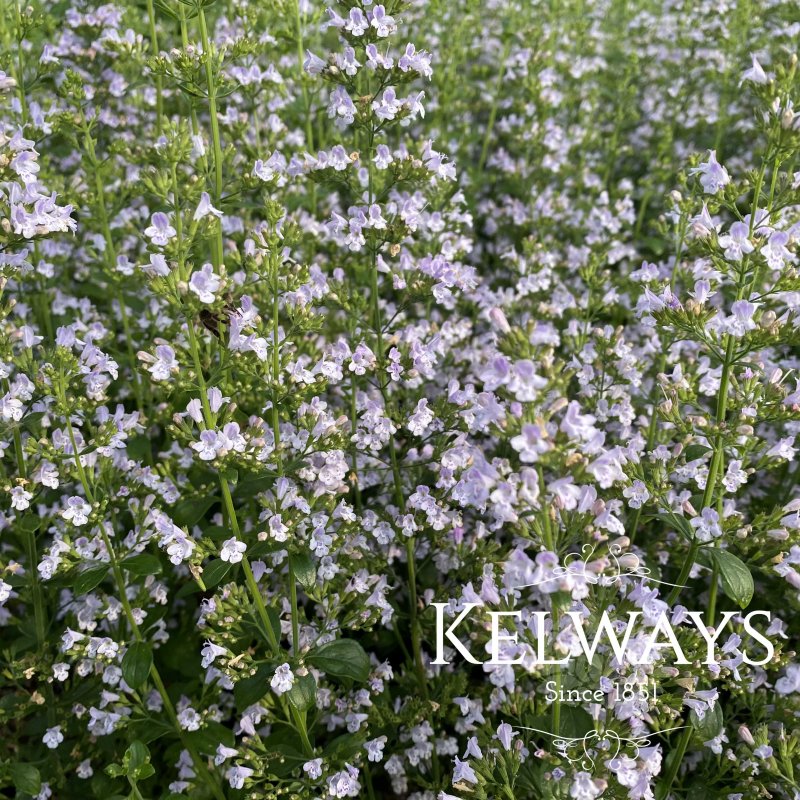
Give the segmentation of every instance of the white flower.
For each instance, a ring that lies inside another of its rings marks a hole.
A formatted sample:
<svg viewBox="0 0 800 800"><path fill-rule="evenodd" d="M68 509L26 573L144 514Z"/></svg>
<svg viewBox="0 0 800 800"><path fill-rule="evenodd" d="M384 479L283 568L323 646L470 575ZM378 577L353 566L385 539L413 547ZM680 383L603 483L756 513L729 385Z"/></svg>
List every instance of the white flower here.
<svg viewBox="0 0 800 800"><path fill-rule="evenodd" d="M637 479L633 481L632 485L623 490L623 496L628 499L628 504L631 508L636 509L640 508L650 498L650 494L645 485L642 481Z"/></svg>
<svg viewBox="0 0 800 800"><path fill-rule="evenodd" d="M725 259L735 262L741 261L743 256L754 251L754 246L749 239L749 226L743 222L737 221L731 225L730 230L728 235L719 236L719 244L724 250Z"/></svg>
<svg viewBox="0 0 800 800"><path fill-rule="evenodd" d="M418 436L422 436L430 425L434 418L434 414L428 407L428 400L424 398L418 402L413 413L409 418L406 426L411 433Z"/></svg>
<svg viewBox="0 0 800 800"><path fill-rule="evenodd" d="M214 662L216 658L228 654L226 648L216 645L211 642L206 642L201 651L202 660L201 664L203 668L207 668Z"/></svg>
<svg viewBox="0 0 800 800"><path fill-rule="evenodd" d="M238 752L235 748L230 748L221 743L217 745L216 753L214 759L215 765L219 766L224 763L225 760L238 756Z"/></svg>
<svg viewBox="0 0 800 800"><path fill-rule="evenodd" d="M387 736L381 736L365 743L364 748L366 750L369 762L378 762L382 761L384 754L384 748L387 741Z"/></svg>
<svg viewBox="0 0 800 800"><path fill-rule="evenodd" d="M768 78L762 67L758 61L756 55L751 53L752 64L751 68L745 71L742 76L740 81L740 85L747 81L762 85L768 83Z"/></svg>
<svg viewBox="0 0 800 800"><path fill-rule="evenodd" d="M292 687L295 681L295 677L288 663L284 663L276 669L269 685L277 695L281 695L289 691Z"/></svg>
<svg viewBox="0 0 800 800"><path fill-rule="evenodd" d="M202 718L198 712L191 707L187 707L178 713L177 718L181 728L188 731L194 731L199 730L202 722Z"/></svg>
<svg viewBox="0 0 800 800"><path fill-rule="evenodd" d="M199 271L195 271L192 275L189 282L189 289L204 303L209 304L214 302L216 293L220 286L220 279L214 272L211 263L206 263Z"/></svg>
<svg viewBox="0 0 800 800"><path fill-rule="evenodd" d="M322 774L322 758L317 758L305 763L303 767L304 772L313 780L319 778Z"/></svg>
<svg viewBox="0 0 800 800"><path fill-rule="evenodd" d="M570 787L570 797L574 800L592 800L602 795L606 787L606 782L600 779L594 780L590 774L586 772L579 772L574 775L572 783Z"/></svg>
<svg viewBox="0 0 800 800"><path fill-rule="evenodd" d="M717 510L707 507L702 510L701 515L692 519L690 523L695 530L695 535L700 542L706 543L722 535L722 532L719 523L719 516Z"/></svg>
<svg viewBox="0 0 800 800"><path fill-rule="evenodd" d="M747 482L747 473L741 469L742 465L741 460L732 460L728 466L726 474L723 479L723 483L728 492L732 493Z"/></svg>
<svg viewBox="0 0 800 800"><path fill-rule="evenodd" d="M243 788L245 780L254 774L254 770L247 767L237 765L229 768L225 774L226 778L233 789L239 789Z"/></svg>
<svg viewBox="0 0 800 800"><path fill-rule="evenodd" d="M720 165L716 158L716 151L710 150L708 161L700 163L698 167L690 170L691 175L699 174L701 186L706 194L715 194L726 185L730 183L730 178L728 173L724 166Z"/></svg>
<svg viewBox="0 0 800 800"><path fill-rule="evenodd" d="M199 204L198 205L193 217L194 221L198 221L203 218L210 215L220 218L223 216L223 213L212 205L209 194L206 192L202 192Z"/></svg>
<svg viewBox="0 0 800 800"><path fill-rule="evenodd" d="M11 502L12 508L21 511L26 510L30 505L33 494L27 491L22 486L16 486L11 491Z"/></svg>
<svg viewBox="0 0 800 800"><path fill-rule="evenodd" d="M61 726L56 726L47 729L42 740L45 745L50 749L56 749L60 743L64 742L64 737L61 731Z"/></svg>
<svg viewBox="0 0 800 800"><path fill-rule="evenodd" d="M91 506L82 498L78 496L70 496L67 500L65 509L61 511L61 515L65 520L70 521L76 526L80 526L88 523L88 516L91 511Z"/></svg>
<svg viewBox="0 0 800 800"><path fill-rule="evenodd" d="M246 549L246 544L233 537L223 542L220 552L220 558L224 561L232 563L236 563L241 562Z"/></svg>
<svg viewBox="0 0 800 800"><path fill-rule="evenodd" d="M170 240L175 237L177 230L171 225L168 215L162 212L156 212L151 219L151 226L145 229L144 233L151 240L154 245L162 247L167 245Z"/></svg>

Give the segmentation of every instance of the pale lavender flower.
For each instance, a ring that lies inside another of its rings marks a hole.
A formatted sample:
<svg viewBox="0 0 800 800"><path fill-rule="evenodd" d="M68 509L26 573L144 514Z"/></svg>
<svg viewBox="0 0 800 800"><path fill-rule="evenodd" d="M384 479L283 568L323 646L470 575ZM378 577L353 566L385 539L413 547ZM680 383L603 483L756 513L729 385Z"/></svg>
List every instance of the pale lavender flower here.
<svg viewBox="0 0 800 800"><path fill-rule="evenodd" d="M752 66L741 75L740 85L745 82L749 81L756 84L761 85L768 83L768 78L757 58L755 54L751 54Z"/></svg>
<svg viewBox="0 0 800 800"><path fill-rule="evenodd" d="M700 182L703 189L706 194L715 194L726 185L730 183L730 177L726 169L717 160L716 155L716 151L711 150L707 161L699 163L699 166L690 170L690 175L700 175Z"/></svg>
<svg viewBox="0 0 800 800"><path fill-rule="evenodd" d="M241 562L246 549L246 544L233 537L224 541L220 553L220 558L224 561L229 562L233 564Z"/></svg>
<svg viewBox="0 0 800 800"><path fill-rule="evenodd" d="M61 726L55 726L53 727L47 728L42 740L45 745L50 749L56 749L60 743L64 742L64 736L61 730Z"/></svg>
<svg viewBox="0 0 800 800"><path fill-rule="evenodd" d="M189 282L189 289L199 298L201 302L208 304L213 303L215 299L215 294L220 287L220 278L214 271L211 263L206 263L200 270L196 270L192 275Z"/></svg>
<svg viewBox="0 0 800 800"><path fill-rule="evenodd" d="M277 667L270 682L271 689L279 696L289 691L295 683L295 677L290 665L287 662Z"/></svg>
<svg viewBox="0 0 800 800"><path fill-rule="evenodd" d="M212 205L208 192L202 192L200 200L193 216L194 221L198 221L209 215L219 218L223 217L223 213Z"/></svg>
<svg viewBox="0 0 800 800"><path fill-rule="evenodd" d="M151 240L152 244L161 247L166 246L177 233L176 229L171 225L168 215L163 212L155 212L151 218L151 225L145 229L144 233Z"/></svg>

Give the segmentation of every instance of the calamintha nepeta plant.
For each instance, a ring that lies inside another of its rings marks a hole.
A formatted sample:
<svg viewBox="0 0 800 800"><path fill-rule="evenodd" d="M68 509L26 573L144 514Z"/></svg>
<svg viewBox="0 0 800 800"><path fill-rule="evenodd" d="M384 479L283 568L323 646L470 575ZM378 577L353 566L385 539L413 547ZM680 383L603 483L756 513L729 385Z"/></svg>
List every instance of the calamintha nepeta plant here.
<svg viewBox="0 0 800 800"><path fill-rule="evenodd" d="M797 370L798 102L795 4L584 3L182 0L48 5L4 0L0 55L0 449L3 468L0 552L0 787L16 797L369 798L796 798L800 796L796 611L800 598L796 439L800 422ZM472 661L439 634L473 603L506 613L499 630L480 614L457 631ZM608 624L621 631L632 614L639 622L621 656L603 637L588 660L574 622L591 640ZM752 640L747 613L765 608L769 653ZM665 618L674 632L674 648L647 653L647 641Z"/></svg>

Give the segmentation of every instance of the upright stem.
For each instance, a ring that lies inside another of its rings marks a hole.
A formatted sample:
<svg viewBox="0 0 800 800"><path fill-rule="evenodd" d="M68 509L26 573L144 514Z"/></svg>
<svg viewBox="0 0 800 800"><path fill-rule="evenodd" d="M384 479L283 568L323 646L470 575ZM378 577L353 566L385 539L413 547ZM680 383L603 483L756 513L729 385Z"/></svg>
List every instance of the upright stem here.
<svg viewBox="0 0 800 800"><path fill-rule="evenodd" d="M418 686L421 695L426 701L429 697L421 647L421 635L418 617L418 601L415 556L415 536L408 536L405 544L408 578L409 602L409 618L413 656ZM387 415L390 413L388 386L383 338L383 325L381 316L376 245L372 244L368 248L370 259L369 263L374 333L379 387ZM389 434L389 450L395 497L400 513L405 514L405 500L394 435ZM368 136L366 157L368 170L368 196L370 207L375 201L374 174L374 130L370 128ZM434 781L438 786L439 778L439 765L435 751L432 756L432 764Z"/></svg>
<svg viewBox="0 0 800 800"><path fill-rule="evenodd" d="M483 172L487 159L497 113L502 85L505 77L506 67L506 63L510 50L512 42L510 36L502 52L499 72L493 95L493 100L483 140L479 161L477 167L477 173Z"/></svg>
<svg viewBox="0 0 800 800"><path fill-rule="evenodd" d="M306 146L312 156L314 152L314 135L311 114L311 105L303 67L305 58L303 28L303 16L300 9L300 0L295 1L295 13L297 56L299 75L303 102ZM316 183L312 183L309 199L310 212L314 213L317 203L316 196L317 188Z"/></svg>
<svg viewBox="0 0 800 800"><path fill-rule="evenodd" d="M726 333L724 338L725 344L725 352L719 390L717 397L716 416L715 420L717 429L714 439L713 453L702 501L702 510L713 505L714 492L724 457L722 426L726 421L729 387L736 346L736 338ZM696 537L692 541L687 558L684 562L677 581L668 598L667 602L671 605L677 600L683 585L688 578L695 563L701 544L700 540ZM751 213L749 236L752 237L755 227L756 216L767 163L766 157L762 163L755 185ZM745 255L737 278L736 301L741 300L744 296L747 272L747 257Z"/></svg>
<svg viewBox="0 0 800 800"><path fill-rule="evenodd" d="M189 753L193 764L212 793L219 800L225 800L225 796L216 780L197 750L181 727L175 710L164 683L154 662L150 666L150 676L163 702L164 708L183 746ZM138 642L145 641L137 622L126 593L126 583L111 541L104 526L100 524L99 531L109 557L118 595L134 638ZM73 451L74 459L81 484L87 499L93 506L97 501L81 461L71 421L67 415L66 422L68 435ZM66 399L62 394L62 400L66 404Z"/></svg>
<svg viewBox="0 0 800 800"><path fill-rule="evenodd" d="M273 654L278 655L281 651L280 643L272 627L262 594L254 575L248 557L244 555L242 564L249 593L254 604L262 627ZM201 402L204 420L207 428L212 428L214 420L208 400L206 383L200 359L198 345L192 321L187 319L187 326L190 349L201 394ZM232 496L226 479L218 472L218 479L228 520L234 537L240 539L241 533ZM288 708L300 736L306 756L314 753L308 737L305 717L289 703Z"/></svg>
<svg viewBox="0 0 800 800"><path fill-rule="evenodd" d="M157 35L155 11L153 0L147 0L147 4L152 52L154 57L159 55L158 37ZM155 75L157 95L157 104L156 108L157 114L156 127L157 133L160 137L162 129L163 105L163 94L162 75Z"/></svg>
<svg viewBox="0 0 800 800"><path fill-rule="evenodd" d="M716 420L717 432L714 438L713 454L702 501L702 509L712 507L718 474L723 470L724 455L722 427L727 417L728 392L735 351L736 339L729 334L725 334L725 353L716 409ZM692 728L687 718L687 727L683 732L670 762L670 767L659 789L658 800L665 800L668 796L691 738ZM682 586L689 577L701 545L700 541L696 536L692 541L689 551L675 586L667 599L669 606L673 605L679 596ZM764 158L755 185L748 236L752 237L755 229L756 217L768 159ZM747 270L747 256L744 257L737 277L736 300L741 300L745 293ZM709 608L711 621L716 611L717 587L718 576L716 568L712 573L712 583L709 599ZM751 282L750 289L754 288Z"/></svg>
<svg viewBox="0 0 800 800"><path fill-rule="evenodd" d="M280 261L276 254L270 254L272 273L273 302L272 307L272 333L273 341L271 365L273 389L272 408L272 420L277 472L280 477L284 474L283 460L281 450L280 420L279 407L279 389L281 381L280 337L279 312L280 308L280 292L279 277ZM293 653L296 657L299 652L299 611L297 595L297 582L291 557L288 561L288 572L290 592L290 607L292 631L292 643Z"/></svg>
<svg viewBox="0 0 800 800"><path fill-rule="evenodd" d="M206 19L203 7L199 6L199 19L204 59L213 153L214 171L214 201L218 206L221 202L223 187L223 160L216 99L217 91L212 62L212 55ZM220 223L216 222L215 246L212 251L212 259L215 267L219 267L223 262L223 252L222 231Z"/></svg>
<svg viewBox="0 0 800 800"><path fill-rule="evenodd" d="M117 282L115 273L117 257L116 248L110 226L105 189L100 171L93 139L87 123L84 133L87 160L93 172L97 200L97 210L105 245L106 264L109 274L109 279L114 283L117 302L119 307L128 358L130 362L131 375L138 409L143 415L145 407L144 397L140 380L136 368L136 359L133 348L133 338L125 301L123 293Z"/></svg>
<svg viewBox="0 0 800 800"><path fill-rule="evenodd" d="M657 796L658 800L666 800L682 763L685 752L691 739L692 731L691 725L687 725L683 731L670 760L669 767L662 784L660 784Z"/></svg>
<svg viewBox="0 0 800 800"><path fill-rule="evenodd" d="M35 531L23 531L22 536L24 540L31 584L31 592L34 609L34 619L37 647L40 651L45 641L47 626L42 592L38 572L38 558ZM20 478L27 480L27 468L19 428L15 426L13 430L13 436L15 455L17 463L17 470ZM4 389L7 393L9 389L8 381L4 379L3 384Z"/></svg>

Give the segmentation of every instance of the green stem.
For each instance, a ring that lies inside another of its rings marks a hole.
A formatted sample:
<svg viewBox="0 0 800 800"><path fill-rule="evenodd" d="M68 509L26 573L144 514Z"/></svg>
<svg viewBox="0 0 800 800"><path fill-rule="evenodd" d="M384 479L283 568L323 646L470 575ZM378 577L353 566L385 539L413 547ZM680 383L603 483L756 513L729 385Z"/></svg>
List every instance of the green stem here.
<svg viewBox="0 0 800 800"><path fill-rule="evenodd" d="M116 282L116 270L117 252L110 226L105 189L97 158L94 141L87 123L84 132L84 138L88 162L93 172L97 202L97 210L105 245L106 264L109 274L109 278L115 285L115 294L119 307L127 354L130 363L130 367L135 396L138 410L144 416L145 404L144 397L136 366L136 357L134 353L132 333L123 292Z"/></svg>
<svg viewBox="0 0 800 800"><path fill-rule="evenodd" d="M217 89L213 72L211 48L204 8L200 6L198 15L199 19L204 57L213 153L214 173L214 200L218 207L221 203L223 187L223 160L216 99L217 95ZM214 223L216 228L215 245L212 251L212 261L217 269L223 262L223 246L221 225L218 221Z"/></svg>
<svg viewBox="0 0 800 800"><path fill-rule="evenodd" d="M408 578L409 604L409 620L413 655L418 687L421 695L425 701L429 699L425 670L422 658L421 635L418 617L418 601L415 558L415 536L408 536L405 544ZM389 415L390 410L383 337L383 325L381 316L377 258L377 247L373 242L368 249L370 257L369 266L372 307L379 389L383 400L386 414ZM390 434L388 443L396 502L401 514L405 514L405 500L394 435ZM370 128L368 136L366 154L368 173L368 197L370 207L375 201L374 174L374 129ZM439 767L437 757L434 751L432 759L434 781L438 786L439 778Z"/></svg>
<svg viewBox="0 0 800 800"><path fill-rule="evenodd" d="M556 664L555 669L556 696L553 702L552 711L552 730L555 736L560 735L561 690L562 686L562 668ZM555 600L552 605L552 614L553 636L557 635L559 627L560 608Z"/></svg>
<svg viewBox="0 0 800 800"><path fill-rule="evenodd" d="M692 735L692 729L691 725L687 725L683 731L670 761L669 767L663 782L659 785L658 800L666 800L676 777Z"/></svg>
<svg viewBox="0 0 800 800"><path fill-rule="evenodd" d="M154 58L159 55L159 51L154 3L153 0L147 0L147 5L149 21L151 44ZM156 125L157 133L160 137L162 129L163 105L163 94L162 75L155 75L157 95L157 107L156 105L157 116Z"/></svg>
<svg viewBox="0 0 800 800"><path fill-rule="evenodd" d="M715 561L712 570L711 583L709 591L708 612L708 616L709 624L713 626L715 617L718 593L719 573L718 563Z"/></svg>
<svg viewBox="0 0 800 800"><path fill-rule="evenodd" d="M280 642L274 631L259 587L252 570L248 557L244 556L242 562L247 587L272 652L276 657L281 651ZM198 344L192 321L187 318L187 327L191 353L201 394L201 402L206 428L213 427L214 420L207 397L207 388L200 360ZM228 520L235 538L240 539L241 533L232 496L226 479L218 472L218 479ZM289 702L288 707L296 726L307 755L313 755L313 749L308 738L305 716L301 714ZM283 705L284 711L287 705Z"/></svg>
<svg viewBox="0 0 800 800"><path fill-rule="evenodd" d="M47 625L42 591L38 573L38 557L35 531L28 531L22 533L24 541L31 584L31 591L34 609L34 618L37 646L40 651L45 641ZM15 426L13 430L14 447L18 473L20 478L27 481L27 467L19 428ZM5 392L9 391L8 381L4 379L3 384Z"/></svg>
<svg viewBox="0 0 800 800"><path fill-rule="evenodd" d="M723 427L727 414L728 394L736 343L734 336L725 334L725 353L719 391L717 396L716 419L717 431L714 438L713 453L702 501L702 510L713 505L714 492L724 457L723 438ZM685 582L688 578L695 563L701 544L698 538L693 538L688 555L682 566L678 579L666 602L671 605L676 601ZM764 158L756 181L752 203L749 236L752 237L755 227L756 215L767 164L766 158ZM747 256L742 263L737 279L736 300L741 300L745 292L745 280L747 273Z"/></svg>
<svg viewBox="0 0 800 800"><path fill-rule="evenodd" d="M303 29L303 20L300 8L300 1L296 0L295 5L296 45L299 76L301 87L304 114L306 147L310 153L314 155L314 141L313 122L311 116L311 105L303 65L305 59ZM312 182L309 198L309 210L314 212L317 204L317 187L316 182Z"/></svg>
<svg viewBox="0 0 800 800"><path fill-rule="evenodd" d="M360 516L362 509L362 503L358 472L358 462L357 457L358 451L356 442L351 442L351 448L352 470L353 477L352 486L354 498L354 503L357 514ZM355 375L350 381L350 402L351 424L352 435L355 435L357 428L357 389Z"/></svg>
<svg viewBox="0 0 800 800"><path fill-rule="evenodd" d="M163 702L164 708L183 746L190 754L193 764L204 781L218 800L224 800L224 794L200 755L181 727L174 707L154 661L150 669L150 676ZM116 585L117 593L133 635L137 642L145 641L135 617L126 592L126 583L112 544L104 525L99 525L98 528L109 558ZM71 421L67 414L66 421L69 439L72 445L74 458L80 481L88 501L95 506L96 499L81 461ZM62 393L62 401L66 404L66 398Z"/></svg>
<svg viewBox="0 0 800 800"><path fill-rule="evenodd" d="M500 98L500 91L505 77L506 69L506 61L510 52L512 41L510 36L504 47L501 57L501 61L497 79L493 94L493 100L483 140L481 152L477 168L478 173L482 172L486 163Z"/></svg>

